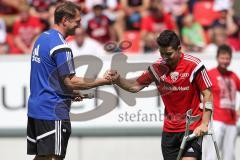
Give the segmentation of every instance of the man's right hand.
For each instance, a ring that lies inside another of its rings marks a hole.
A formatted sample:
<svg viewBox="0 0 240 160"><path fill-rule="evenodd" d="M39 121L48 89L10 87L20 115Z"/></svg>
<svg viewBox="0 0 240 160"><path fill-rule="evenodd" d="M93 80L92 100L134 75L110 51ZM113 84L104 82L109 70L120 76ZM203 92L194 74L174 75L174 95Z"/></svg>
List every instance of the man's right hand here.
<svg viewBox="0 0 240 160"><path fill-rule="evenodd" d="M104 75L103 78L110 81L112 85L113 84L117 82L116 81L120 78L120 76L117 72L116 70L107 70Z"/></svg>

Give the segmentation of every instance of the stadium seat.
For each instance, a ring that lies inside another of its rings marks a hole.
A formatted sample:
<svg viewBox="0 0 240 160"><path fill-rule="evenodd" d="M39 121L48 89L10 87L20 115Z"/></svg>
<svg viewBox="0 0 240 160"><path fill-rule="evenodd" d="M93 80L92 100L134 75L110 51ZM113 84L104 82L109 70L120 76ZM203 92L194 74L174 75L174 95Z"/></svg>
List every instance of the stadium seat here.
<svg viewBox="0 0 240 160"><path fill-rule="evenodd" d="M194 6L193 10L193 14L194 16L196 21L200 23L202 26L206 27L210 26L213 22L219 15L219 13L213 10L213 3L215 2L209 1L197 1Z"/></svg>
<svg viewBox="0 0 240 160"><path fill-rule="evenodd" d="M131 54L139 54L140 52L140 38L141 40L140 32L138 31L125 31L124 34L124 40L131 42L131 46L128 49L124 50L123 51L123 52Z"/></svg>

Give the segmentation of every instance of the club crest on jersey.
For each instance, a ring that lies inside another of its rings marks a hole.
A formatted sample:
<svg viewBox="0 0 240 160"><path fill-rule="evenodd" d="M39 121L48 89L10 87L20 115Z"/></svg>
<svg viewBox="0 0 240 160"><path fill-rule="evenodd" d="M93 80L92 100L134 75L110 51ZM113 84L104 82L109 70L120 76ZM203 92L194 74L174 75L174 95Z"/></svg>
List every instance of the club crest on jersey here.
<svg viewBox="0 0 240 160"><path fill-rule="evenodd" d="M179 77L179 72L172 72L171 71L170 76L173 82L174 81L175 82Z"/></svg>
<svg viewBox="0 0 240 160"><path fill-rule="evenodd" d="M166 75L165 74L160 77L161 81L165 81L166 79Z"/></svg>

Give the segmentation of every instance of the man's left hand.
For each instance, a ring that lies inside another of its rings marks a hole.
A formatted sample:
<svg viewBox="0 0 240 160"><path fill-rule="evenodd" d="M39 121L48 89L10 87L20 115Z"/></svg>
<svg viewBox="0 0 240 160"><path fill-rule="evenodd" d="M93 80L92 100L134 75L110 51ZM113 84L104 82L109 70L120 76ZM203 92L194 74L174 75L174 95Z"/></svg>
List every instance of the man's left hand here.
<svg viewBox="0 0 240 160"><path fill-rule="evenodd" d="M193 133L196 133L194 134L198 137L202 136L206 133L208 132L208 125L207 124L203 124L203 123L195 129Z"/></svg>
<svg viewBox="0 0 240 160"><path fill-rule="evenodd" d="M80 91L76 90L75 91L74 89L73 94L72 100L75 101L82 101L83 100L83 96Z"/></svg>

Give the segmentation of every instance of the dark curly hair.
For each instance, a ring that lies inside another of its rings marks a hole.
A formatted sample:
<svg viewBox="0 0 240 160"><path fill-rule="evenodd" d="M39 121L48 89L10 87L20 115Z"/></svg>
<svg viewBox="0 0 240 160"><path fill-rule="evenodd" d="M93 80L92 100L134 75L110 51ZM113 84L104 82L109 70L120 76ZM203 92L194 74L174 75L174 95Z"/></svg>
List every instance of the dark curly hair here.
<svg viewBox="0 0 240 160"><path fill-rule="evenodd" d="M158 43L159 47L167 47L171 46L173 49L177 50L180 45L181 44L180 39L174 31L169 30L165 30L158 36L157 41L157 45Z"/></svg>
<svg viewBox="0 0 240 160"><path fill-rule="evenodd" d="M221 45L218 47L217 53L217 57L221 54L225 53L224 54L226 53L230 55L231 58L232 56L232 50L230 46L225 44Z"/></svg>

